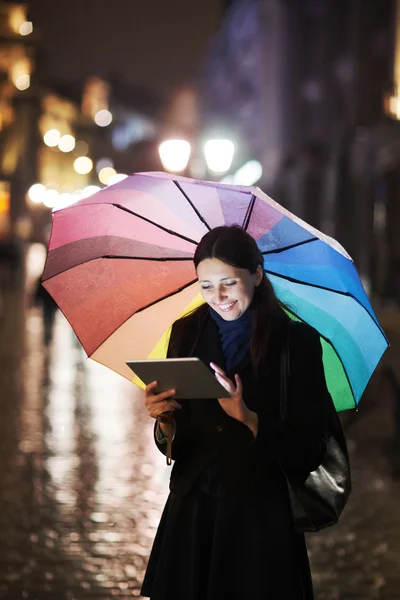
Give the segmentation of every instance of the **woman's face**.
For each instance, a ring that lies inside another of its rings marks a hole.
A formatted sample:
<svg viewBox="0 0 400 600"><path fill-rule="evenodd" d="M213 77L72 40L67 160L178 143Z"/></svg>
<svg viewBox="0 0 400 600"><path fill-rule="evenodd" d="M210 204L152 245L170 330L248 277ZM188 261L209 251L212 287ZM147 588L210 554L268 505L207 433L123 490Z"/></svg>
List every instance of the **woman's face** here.
<svg viewBox="0 0 400 600"><path fill-rule="evenodd" d="M252 274L246 269L234 267L215 258L202 260L197 267L197 272L201 293L204 301L212 307L223 319L231 321L238 319L248 308L253 298L255 287L261 282L263 274L261 266L257 267L256 273Z"/></svg>

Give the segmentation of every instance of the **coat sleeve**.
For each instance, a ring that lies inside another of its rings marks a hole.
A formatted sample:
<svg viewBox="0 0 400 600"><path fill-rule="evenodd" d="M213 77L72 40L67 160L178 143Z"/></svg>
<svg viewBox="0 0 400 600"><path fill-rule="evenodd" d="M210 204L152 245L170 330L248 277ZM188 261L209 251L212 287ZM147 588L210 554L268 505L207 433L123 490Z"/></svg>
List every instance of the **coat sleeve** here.
<svg viewBox="0 0 400 600"><path fill-rule="evenodd" d="M190 415L190 404L188 400L178 400L182 407L181 409L174 411L175 432L172 444L172 455L171 457L174 461L182 455L190 446L192 442L191 436ZM159 432L157 420L154 427L154 440L160 452L166 455L167 447L167 442L166 438L162 439ZM177 322L175 322L172 328L170 341L177 333ZM170 342L167 353L167 358L173 357L170 350L171 346Z"/></svg>
<svg viewBox="0 0 400 600"><path fill-rule="evenodd" d="M285 422L264 418L262 412L259 415L259 431L256 444L262 449L277 458L286 470L294 474L305 475L314 470L321 464L325 452L328 434L335 410L332 400L327 388L322 359L322 349L318 332L306 324L297 324L292 327L290 335L290 379L287 402L287 414Z"/></svg>

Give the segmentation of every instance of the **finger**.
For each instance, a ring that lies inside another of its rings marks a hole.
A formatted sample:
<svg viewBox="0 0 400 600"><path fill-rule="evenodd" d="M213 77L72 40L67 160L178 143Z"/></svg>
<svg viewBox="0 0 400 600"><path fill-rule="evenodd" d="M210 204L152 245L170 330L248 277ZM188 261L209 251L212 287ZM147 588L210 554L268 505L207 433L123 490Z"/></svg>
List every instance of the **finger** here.
<svg viewBox="0 0 400 600"><path fill-rule="evenodd" d="M157 381L154 381L152 382L146 386L145 390L145 394L147 395L151 393L156 387L158 383Z"/></svg>
<svg viewBox="0 0 400 600"><path fill-rule="evenodd" d="M211 368L216 372L214 373L219 373L221 375L226 377L226 375L222 368L215 364L216 363L211 362L210 364Z"/></svg>
<svg viewBox="0 0 400 600"><path fill-rule="evenodd" d="M176 390L175 389L171 389L166 391L159 394L152 394L146 395L147 403L150 404L156 404L165 400L175 395L176 394Z"/></svg>
<svg viewBox="0 0 400 600"><path fill-rule="evenodd" d="M243 389L241 380L238 374L235 374L236 392L241 395L242 395L242 391Z"/></svg>
<svg viewBox="0 0 400 600"><path fill-rule="evenodd" d="M234 386L231 381L227 378L222 376L215 372L215 376L218 382L231 394L233 394L235 390Z"/></svg>
<svg viewBox="0 0 400 600"><path fill-rule="evenodd" d="M156 405L150 406L148 412L151 417L156 419L162 414L166 412L175 412L173 411L182 407L175 401L166 401Z"/></svg>

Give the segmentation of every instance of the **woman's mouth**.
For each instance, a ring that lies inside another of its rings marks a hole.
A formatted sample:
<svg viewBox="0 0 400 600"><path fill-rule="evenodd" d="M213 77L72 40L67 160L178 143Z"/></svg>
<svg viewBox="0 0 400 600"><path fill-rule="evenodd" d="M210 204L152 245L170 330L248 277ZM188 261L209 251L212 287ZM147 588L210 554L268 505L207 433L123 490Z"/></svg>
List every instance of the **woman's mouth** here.
<svg viewBox="0 0 400 600"><path fill-rule="evenodd" d="M233 301L233 302L221 304L217 305L219 309L223 312L229 312L233 307L236 303L238 301Z"/></svg>

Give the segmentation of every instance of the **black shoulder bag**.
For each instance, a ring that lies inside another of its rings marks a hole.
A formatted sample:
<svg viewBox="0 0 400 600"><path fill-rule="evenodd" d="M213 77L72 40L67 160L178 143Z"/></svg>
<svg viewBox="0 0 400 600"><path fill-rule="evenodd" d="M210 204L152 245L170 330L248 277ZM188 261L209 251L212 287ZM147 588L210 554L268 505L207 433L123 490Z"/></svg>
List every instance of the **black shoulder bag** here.
<svg viewBox="0 0 400 600"><path fill-rule="evenodd" d="M300 533L317 531L337 523L349 496L351 489L351 481L349 461L346 443L336 411L332 418L332 422L328 436L325 455L320 466L309 474L305 481L300 482L285 472L289 493L295 530ZM290 359L289 344L291 327L289 325L286 342L283 346L281 357L281 388L280 407L282 421L286 419L287 405L287 399L290 376Z"/></svg>

